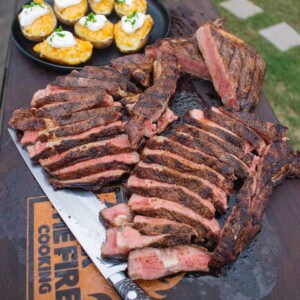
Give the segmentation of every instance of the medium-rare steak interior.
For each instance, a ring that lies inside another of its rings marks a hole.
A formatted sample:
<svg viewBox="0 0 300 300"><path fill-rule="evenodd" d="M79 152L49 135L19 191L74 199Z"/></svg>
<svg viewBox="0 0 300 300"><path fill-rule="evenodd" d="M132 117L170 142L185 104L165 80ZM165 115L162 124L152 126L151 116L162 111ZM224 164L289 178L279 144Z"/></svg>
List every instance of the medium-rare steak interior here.
<svg viewBox="0 0 300 300"><path fill-rule="evenodd" d="M50 183L56 188L80 188L94 191L98 191L103 187L120 180L124 175L129 174L140 158L134 147L129 142L128 135L124 134L126 122L120 120L123 116L122 105L118 102L114 102L113 97L117 98L134 95L141 90L115 69L107 67L103 68L86 66L81 72L73 71L70 75L57 77L55 81L42 90L35 93L31 102L31 108L18 109L14 112L9 124L13 128L19 132L20 142L27 150L30 158L41 165L48 174Z"/></svg>
<svg viewBox="0 0 300 300"><path fill-rule="evenodd" d="M274 187L283 181L286 176L295 177L300 176L300 162L299 153L294 153L287 144L286 127L268 122L263 122L248 112L239 113L221 108L214 108L207 109L192 109L183 116L183 123L174 128L166 137L156 136L149 138L141 154L141 159L136 165L126 184L127 190L130 196L128 205L133 217L133 223L129 225L140 232L141 236L161 238L164 234L189 237L188 246L183 243L171 247L168 240L155 244L136 244L131 249L128 259L128 273L134 279L153 279L181 271L208 271L210 267L222 267L237 259L240 253L261 229L262 215ZM218 221L219 217L228 210L228 198L239 185L243 185L238 192L236 201L222 229ZM113 242L108 238L104 247ZM194 245L205 247L206 252ZM192 259L193 266L188 265ZM105 251L105 258L109 256Z"/></svg>

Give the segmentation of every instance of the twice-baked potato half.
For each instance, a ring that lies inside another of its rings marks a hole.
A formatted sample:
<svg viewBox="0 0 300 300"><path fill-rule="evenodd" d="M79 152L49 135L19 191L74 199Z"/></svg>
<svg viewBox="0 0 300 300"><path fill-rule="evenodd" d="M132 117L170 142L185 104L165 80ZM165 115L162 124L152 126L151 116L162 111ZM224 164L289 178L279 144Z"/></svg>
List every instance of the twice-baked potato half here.
<svg viewBox="0 0 300 300"><path fill-rule="evenodd" d="M54 10L57 17L59 21L65 24L70 25L75 25L75 24L79 19L85 15L88 9L88 7L87 0L55 0L54 5Z"/></svg>
<svg viewBox="0 0 300 300"><path fill-rule="evenodd" d="M110 15L114 7L114 0L88 0L91 10L96 14Z"/></svg>
<svg viewBox="0 0 300 300"><path fill-rule="evenodd" d="M113 40L114 32L114 24L109 21L104 15L95 15L91 13L87 16L82 18L76 23L74 28L76 36L83 40L91 42L95 48L102 49L110 46Z"/></svg>
<svg viewBox="0 0 300 300"><path fill-rule="evenodd" d="M138 51L145 46L147 42L152 28L154 24L152 17L139 12L135 12L128 16L123 16L121 20L115 25L114 34L115 41L118 48L122 53L133 53Z"/></svg>
<svg viewBox="0 0 300 300"><path fill-rule="evenodd" d="M145 0L116 0L114 6L115 11L120 17L125 16L131 15L134 11L139 12L146 13L147 9L147 1Z"/></svg>
<svg viewBox="0 0 300 300"><path fill-rule="evenodd" d="M60 64L67 65L75 65L86 62L90 58L92 54L93 46L89 41L83 41L74 37L72 33L67 31L63 31L61 26L53 32L47 39L40 43L34 46L34 51L40 54L41 57L53 62Z"/></svg>
<svg viewBox="0 0 300 300"><path fill-rule="evenodd" d="M18 16L18 18L22 34L29 40L38 42L43 40L49 36L53 32L57 25L57 20L53 10L51 6L43 1L37 0L27 5L24 5L22 10Z"/></svg>

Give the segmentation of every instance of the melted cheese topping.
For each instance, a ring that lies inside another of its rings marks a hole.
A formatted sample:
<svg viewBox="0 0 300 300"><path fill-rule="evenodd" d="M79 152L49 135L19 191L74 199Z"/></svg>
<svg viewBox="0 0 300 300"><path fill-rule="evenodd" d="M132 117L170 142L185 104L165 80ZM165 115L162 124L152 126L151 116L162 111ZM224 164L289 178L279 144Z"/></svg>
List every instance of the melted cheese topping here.
<svg viewBox="0 0 300 300"><path fill-rule="evenodd" d="M49 8L45 5L39 4L41 5L35 5L32 7L27 8L23 8L22 12L21 12L19 17L20 23L21 26L24 27L28 26L34 23L35 21L36 20L45 15L49 13Z"/></svg>
<svg viewBox="0 0 300 300"><path fill-rule="evenodd" d="M145 0L131 0L131 3L129 2L126 3L126 1L123 3L115 3L115 6L117 6L119 11L122 15L129 15L135 11L140 12L146 13L147 9L147 1Z"/></svg>
<svg viewBox="0 0 300 300"><path fill-rule="evenodd" d="M146 17L143 26L134 32L130 34L127 34L122 28L122 22L120 21L115 25L114 36L117 44L122 44L122 46L129 49L130 50L134 49L140 42L141 40L145 39L151 30L154 23L154 22L150 15L146 15Z"/></svg>
<svg viewBox="0 0 300 300"><path fill-rule="evenodd" d="M87 4L86 0L81 0L79 3L79 4L74 5L60 10L60 12L64 17L68 19L75 20L81 17L85 14L87 8Z"/></svg>
<svg viewBox="0 0 300 300"><path fill-rule="evenodd" d="M90 1L90 5L92 10L97 14L110 14L114 5L114 0L103 0L99 1L95 0L91 0L93 1Z"/></svg>
<svg viewBox="0 0 300 300"><path fill-rule="evenodd" d="M79 24L86 27L90 30L93 31L97 31L104 27L105 22L106 24L107 18L103 15L95 15L93 21L88 21L88 17L83 17L79 20Z"/></svg>
<svg viewBox="0 0 300 300"><path fill-rule="evenodd" d="M55 28L56 20L51 13L49 13L41 17L34 21L31 25L26 27L25 30L25 32L29 35L31 35L38 34L42 36L46 36L50 35L54 28Z"/></svg>
<svg viewBox="0 0 300 300"><path fill-rule="evenodd" d="M92 42L103 41L105 41L113 38L114 24L108 21L107 21L101 29L97 31L91 31L90 29L85 26L80 25L79 31L80 29L80 35L85 36L85 39L87 39Z"/></svg>
<svg viewBox="0 0 300 300"><path fill-rule="evenodd" d="M40 56L60 64L76 65L87 61L91 56L93 47L91 43L87 41L83 41L75 38L77 44L73 47L63 48L55 48L48 44L46 40L34 46L34 51L40 54Z"/></svg>

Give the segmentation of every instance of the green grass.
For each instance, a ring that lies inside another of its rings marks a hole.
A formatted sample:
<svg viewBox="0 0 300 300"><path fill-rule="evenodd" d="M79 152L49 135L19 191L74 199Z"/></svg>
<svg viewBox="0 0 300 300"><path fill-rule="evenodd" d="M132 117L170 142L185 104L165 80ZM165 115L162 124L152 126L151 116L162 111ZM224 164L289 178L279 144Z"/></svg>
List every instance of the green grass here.
<svg viewBox="0 0 300 300"><path fill-rule="evenodd" d="M295 149L300 150L300 46L291 49L285 52L281 52L259 34L259 30L272 25L285 21L296 30L300 33L300 8L298 0L251 0L265 11L260 14L258 14L245 20L240 19L218 5L223 0L213 0L220 13L225 19L227 28L233 33L247 42L255 46L264 58L267 65L267 73L264 91L274 110L281 123L289 127L289 137Z"/></svg>

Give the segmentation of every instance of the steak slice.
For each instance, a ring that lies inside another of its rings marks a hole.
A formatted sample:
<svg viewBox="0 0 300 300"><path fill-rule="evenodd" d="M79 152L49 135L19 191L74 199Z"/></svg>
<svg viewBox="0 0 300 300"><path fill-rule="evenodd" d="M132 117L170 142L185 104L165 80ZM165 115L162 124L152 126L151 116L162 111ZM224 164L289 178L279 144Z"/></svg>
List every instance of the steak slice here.
<svg viewBox="0 0 300 300"><path fill-rule="evenodd" d="M181 223L166 219L158 218L154 218L142 216L135 216L133 221L134 225L133 225L135 229L139 230L140 233L147 235L171 234L174 235L188 235L191 242L193 237L197 237L198 235L197 231L189 225Z"/></svg>
<svg viewBox="0 0 300 300"><path fill-rule="evenodd" d="M208 207L212 211L214 211L213 206L220 212L224 212L228 207L227 200L227 196L224 190L219 187L200 177L195 176L188 173L177 172L177 170L156 164L147 164L143 162L139 162L134 171L134 173L138 178L153 180L164 183L173 184L187 188L190 192L198 194L199 202Z"/></svg>
<svg viewBox="0 0 300 300"><path fill-rule="evenodd" d="M152 236L141 235L139 231L129 226L123 226L121 227L117 227L109 228L106 232L106 242L102 244L101 252L102 258L117 258L121 259L127 257L130 251L138 248L142 248L150 246L155 247L170 247L172 246L188 244L189 242L186 236L174 235L167 234Z"/></svg>
<svg viewBox="0 0 300 300"><path fill-rule="evenodd" d="M253 130L249 127L244 125L225 114L220 110L218 108L212 107L211 110L207 111L204 112L210 120L234 132L235 134L248 141L261 156L264 151L266 146L266 144L262 138Z"/></svg>
<svg viewBox="0 0 300 300"><path fill-rule="evenodd" d="M130 209L128 205L124 203L121 203L108 208L102 209L99 214L99 218L100 220L106 228L113 227L117 227L121 226L128 225L133 222L133 217L131 213Z"/></svg>
<svg viewBox="0 0 300 300"><path fill-rule="evenodd" d="M226 153L223 148L212 146L208 141L195 138L185 133L177 132L169 138L184 145L190 148L197 149L195 150L201 151L210 156L213 156L218 159L227 164L234 169L234 173L241 178L246 178L250 173L250 169L244 162L240 160L236 157L229 153Z"/></svg>
<svg viewBox="0 0 300 300"><path fill-rule="evenodd" d="M62 117L58 117L54 120L49 120L52 122L47 122L46 129L38 131L32 130L26 130L23 135L21 142L22 145L28 145L36 143L39 140L44 142L52 138L57 134L63 135L80 133L91 129L95 127L106 125L114 122L120 119L122 115L120 112L120 108L116 107L103 107L86 111L82 111L69 115Z"/></svg>
<svg viewBox="0 0 300 300"><path fill-rule="evenodd" d="M118 181L126 174L131 173L128 171L115 169L117 170L110 170L89 175L80 178L68 180L61 180L50 178L49 180L55 189L66 188L78 188L96 192L100 191L103 187L107 186L112 183Z"/></svg>
<svg viewBox="0 0 300 300"><path fill-rule="evenodd" d="M235 156L249 166L251 172L255 167L259 158L259 157L255 156L251 153L246 153L239 148L214 135L209 132L204 131L196 127L186 124L182 124L184 125L180 125L176 128L178 132L187 134L198 140L205 141L206 145L210 144L212 148L216 149L216 151L223 151L230 154Z"/></svg>
<svg viewBox="0 0 300 300"><path fill-rule="evenodd" d="M202 110L194 109L187 112L184 117L184 122L199 128L220 138L232 144L241 149L246 153L250 152L255 148L251 145L245 140L241 138L237 135L231 131L213 122L206 118L204 113Z"/></svg>
<svg viewBox="0 0 300 300"><path fill-rule="evenodd" d="M234 169L226 163L222 162L217 158L213 156L208 155L200 150L188 147L184 144L175 141L174 139L161 136L155 136L148 140L147 144L147 148L154 150L158 150L167 151L183 158L194 163L201 165L201 166L206 165L213 169L217 172L221 174L226 178L233 180L237 179L234 174Z"/></svg>
<svg viewBox="0 0 300 300"><path fill-rule="evenodd" d="M268 143L275 141L286 140L286 136L288 128L280 124L276 124L269 122L261 121L257 115L247 112L240 112L238 113L228 109L221 108L219 110L230 117L248 127L252 129L259 135Z"/></svg>
<svg viewBox="0 0 300 300"><path fill-rule="evenodd" d="M184 187L175 184L163 183L158 181L147 179L138 178L137 176L131 175L127 182L127 188L130 193L135 193L139 194L143 196L152 197L159 197L173 202L178 203L187 208L192 209L198 213L210 219L214 218L215 211L214 207L209 201L205 201L197 194Z"/></svg>
<svg viewBox="0 0 300 300"><path fill-rule="evenodd" d="M187 246L179 246L166 249L158 249L149 247L147 248L134 250L129 254L128 263L128 272L129 276L132 280L136 280L140 279L145 280L153 280L172 274L180 272L188 272L192 271L205 272L209 271L210 254L205 250L199 247Z"/></svg>
<svg viewBox="0 0 300 300"><path fill-rule="evenodd" d="M199 28L196 34L199 47L202 54L216 90L221 97L224 104L237 110L248 111L256 107L263 87L266 65L262 58L253 47L245 43L245 42L230 34L214 24L207 23Z"/></svg>
<svg viewBox="0 0 300 300"><path fill-rule="evenodd" d="M31 106L34 107L38 108L39 106L43 106L43 99L49 96L51 96L57 93L62 93L67 92L67 93L71 90L67 89L53 89L50 87L46 87L45 89L41 89L36 92L35 93L31 101ZM50 103L46 103L44 104L48 104Z"/></svg>
<svg viewBox="0 0 300 300"><path fill-rule="evenodd" d="M124 77L125 77L129 80L133 80L138 83L145 87L149 87L151 82L151 75L153 67L153 61L152 57L146 56L143 54L131 54L133 55L128 55L120 57L111 61L112 67L122 73Z"/></svg>
<svg viewBox="0 0 300 300"><path fill-rule="evenodd" d="M193 36L186 38L169 38L163 39L158 41L152 45L147 46L145 50L146 56L154 58L155 60L159 59L163 55L170 55L175 56L180 66L180 70L185 73L191 74L191 75L199 77L203 79L211 80L211 76L205 63L201 53L198 46L197 40L195 36Z"/></svg>
<svg viewBox="0 0 300 300"><path fill-rule="evenodd" d="M131 171L132 167L139 162L139 154L136 152L132 152L130 153L123 153L112 155L107 155L102 157L86 160L58 170L50 173L50 176L55 179L62 180L68 180L80 178L86 176L86 174L93 174L101 172L104 172L108 170L118 170Z"/></svg>
<svg viewBox="0 0 300 300"><path fill-rule="evenodd" d="M89 130L85 132L75 135L68 136L51 139L47 142L37 142L36 144L28 146L27 148L30 158L36 161L47 158L51 156L78 146L100 140L107 139L108 137L120 134L124 131L124 124L120 121L104 126L96 127Z"/></svg>
<svg viewBox="0 0 300 300"><path fill-rule="evenodd" d="M202 243L206 244L208 247L212 247L218 242L220 230L220 227L216 219L212 219L210 220L203 217L190 208L185 207L180 204L158 198L150 197L145 197L133 194L130 199L128 203L133 213L151 217L156 217L170 220L190 225L192 227L197 231L198 235L197 240Z"/></svg>
<svg viewBox="0 0 300 300"><path fill-rule="evenodd" d="M225 178L224 176L215 171L211 168L205 165L201 164L197 164L185 159L180 156L164 150L153 150L148 148L144 148L142 155L142 161L146 163L156 163L176 170L180 172L185 172L198 177L208 180L211 184L215 185L216 183L229 195L231 195L234 187L233 181Z"/></svg>
<svg viewBox="0 0 300 300"><path fill-rule="evenodd" d="M222 230L220 241L213 254L213 258L211 264L218 267L226 265L235 260L247 245L261 229L262 223L262 215L267 205L274 187L282 182L286 176L289 176L294 155L291 151L287 142L275 142L268 146L258 166L258 170L249 177L247 179L238 194L237 198L238 200L233 209Z"/></svg>
<svg viewBox="0 0 300 300"><path fill-rule="evenodd" d="M119 86L120 91L120 95L124 94L125 95L133 93L140 93L141 91L134 83L130 81L125 77L117 70L113 68L109 67L101 67L89 66L85 66L82 70L77 73L74 72L75 76L86 78L96 79L100 80L105 83L105 85L109 86L109 82Z"/></svg>
<svg viewBox="0 0 300 300"><path fill-rule="evenodd" d="M144 136L149 137L156 133L156 123L165 111L168 106L169 99L176 90L176 84L179 76L177 63L174 57L165 56L160 59L155 61L154 67L156 75L154 85L146 89L139 97L131 112L131 118L129 122L125 127L131 143L135 146Z"/></svg>
<svg viewBox="0 0 300 300"><path fill-rule="evenodd" d="M70 90L61 92L57 92L37 99L33 98L31 102L31 106L35 108L43 108L44 106L51 107L51 105L58 104L62 105L70 102L81 103L86 105L90 102L97 100L100 102L102 99L102 106L113 106L113 100L111 96L107 95L105 91L98 88L84 88L86 89ZM47 109L44 110L47 112Z"/></svg>
<svg viewBox="0 0 300 300"><path fill-rule="evenodd" d="M75 147L64 152L57 154L45 159L40 160L39 162L43 167L46 170L51 173L51 172L63 167L66 167L79 162L108 155L112 155L120 153L128 152L131 148L128 140L128 136L123 134L112 138L111 139L99 141Z"/></svg>
<svg viewBox="0 0 300 300"><path fill-rule="evenodd" d="M179 117L174 114L173 111L168 108L167 107L165 111L160 118L157 123L157 130L156 128L157 134L159 134L165 131L167 127L175 121L178 120Z"/></svg>

